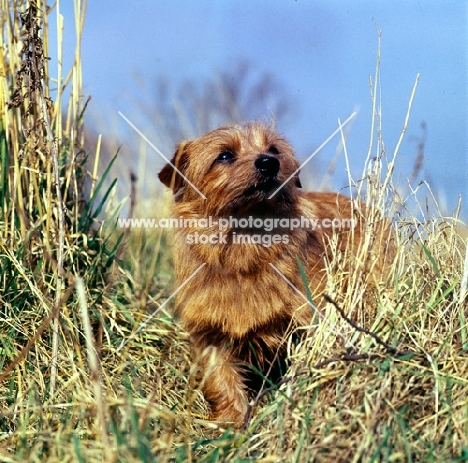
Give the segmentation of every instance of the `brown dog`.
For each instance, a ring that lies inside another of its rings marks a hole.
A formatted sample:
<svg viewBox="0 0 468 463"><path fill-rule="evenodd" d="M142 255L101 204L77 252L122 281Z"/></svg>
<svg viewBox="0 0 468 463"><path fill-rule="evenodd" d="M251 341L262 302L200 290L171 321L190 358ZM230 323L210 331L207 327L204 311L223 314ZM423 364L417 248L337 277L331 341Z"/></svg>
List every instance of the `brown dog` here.
<svg viewBox="0 0 468 463"><path fill-rule="evenodd" d="M266 374L271 373L286 335L293 325L310 325L313 311L305 299L306 292L297 260L303 264L315 303L321 306L320 295L325 287L325 261L333 258L329 239L336 234L334 250L355 257L364 229L363 205L354 208L349 198L333 193L303 193L297 171L299 165L289 144L271 129L256 123L224 127L210 132L198 139L181 144L170 164L166 165L159 174L160 180L174 191L173 217L179 219L180 227L175 230L174 259L178 292L178 314L190 334L195 357L203 367L203 392L211 407L211 420L240 426L247 410L249 392L257 386L248 365ZM374 246L376 254L383 253L371 264L378 279L385 264L383 243ZM382 233L379 240L385 241L388 234Z"/></svg>

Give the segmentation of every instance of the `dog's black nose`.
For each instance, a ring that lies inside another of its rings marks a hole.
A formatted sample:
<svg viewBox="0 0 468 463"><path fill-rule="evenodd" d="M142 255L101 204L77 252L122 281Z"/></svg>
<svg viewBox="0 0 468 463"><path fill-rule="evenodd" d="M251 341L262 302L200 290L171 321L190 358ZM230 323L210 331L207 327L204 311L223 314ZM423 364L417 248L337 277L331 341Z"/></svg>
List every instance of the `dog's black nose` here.
<svg viewBox="0 0 468 463"><path fill-rule="evenodd" d="M278 159L274 157L266 155L261 155L256 159L255 164L256 169L263 175L270 177L275 177L279 171L280 167L280 163Z"/></svg>

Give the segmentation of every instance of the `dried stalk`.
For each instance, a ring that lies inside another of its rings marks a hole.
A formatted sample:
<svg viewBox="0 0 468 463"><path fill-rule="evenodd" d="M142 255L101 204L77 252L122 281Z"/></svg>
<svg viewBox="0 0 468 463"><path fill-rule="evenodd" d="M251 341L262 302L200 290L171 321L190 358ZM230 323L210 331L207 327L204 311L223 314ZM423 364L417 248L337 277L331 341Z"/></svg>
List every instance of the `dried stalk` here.
<svg viewBox="0 0 468 463"><path fill-rule="evenodd" d="M8 104L9 108L22 106L26 99L29 100L28 109L23 117L26 137L32 137L35 141L32 149L36 149L42 125L46 133L46 142L43 146L49 145L55 181L57 218L58 218L57 282L55 293L55 300L56 312L53 325L53 338L51 368L50 396L54 395L57 374L58 336L60 309L64 273L63 268L65 229L64 207L60 184L60 177L57 146L51 127L47 104L48 98L44 95L45 62L43 42L39 34L40 28L38 24L38 8L35 1L31 1L29 7L21 16L22 25L25 31L22 50L23 60L22 65L16 76L16 83L12 98ZM27 115L31 113L35 103L38 102L41 118L36 117L31 127L27 122ZM23 94L23 82L27 82L27 90ZM50 197L50 204L52 207L53 201Z"/></svg>

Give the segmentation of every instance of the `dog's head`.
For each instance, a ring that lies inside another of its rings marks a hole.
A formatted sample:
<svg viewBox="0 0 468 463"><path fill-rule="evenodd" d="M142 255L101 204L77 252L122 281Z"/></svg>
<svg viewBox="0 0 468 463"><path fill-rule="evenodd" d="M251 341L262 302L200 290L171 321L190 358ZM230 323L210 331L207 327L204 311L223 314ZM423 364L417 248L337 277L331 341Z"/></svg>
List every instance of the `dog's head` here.
<svg viewBox="0 0 468 463"><path fill-rule="evenodd" d="M278 214L287 214L288 208L294 204L300 184L298 173L299 164L294 156L291 146L279 135L270 128L258 123L228 126L210 132L195 140L180 144L172 160L159 173L160 180L174 191L176 201L186 202L204 201L206 211L213 215L217 215L274 212Z"/></svg>

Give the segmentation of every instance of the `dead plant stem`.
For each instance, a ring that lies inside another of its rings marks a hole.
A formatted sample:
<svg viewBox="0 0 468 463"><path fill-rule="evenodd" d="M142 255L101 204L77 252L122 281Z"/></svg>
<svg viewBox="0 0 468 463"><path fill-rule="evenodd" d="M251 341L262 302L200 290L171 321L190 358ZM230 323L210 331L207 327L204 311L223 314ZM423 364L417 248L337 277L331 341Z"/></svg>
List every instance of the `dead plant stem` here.
<svg viewBox="0 0 468 463"><path fill-rule="evenodd" d="M58 239L57 262L57 282L55 292L55 299L57 310L53 324L52 356L51 361L51 377L49 393L51 397L54 395L57 375L58 340L60 309L59 303L61 299L63 280L63 262L65 234L64 215L64 207L60 184L60 176L58 156L56 141L53 134L50 123L46 99L44 95L44 86L41 80L40 73L36 66L37 58L35 55L35 47L32 47L34 70L37 81L41 83L40 91L38 92L44 126L46 130L47 138L49 143L55 180L56 200L56 206L58 222ZM53 204L52 197L49 202Z"/></svg>

